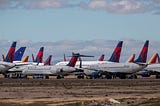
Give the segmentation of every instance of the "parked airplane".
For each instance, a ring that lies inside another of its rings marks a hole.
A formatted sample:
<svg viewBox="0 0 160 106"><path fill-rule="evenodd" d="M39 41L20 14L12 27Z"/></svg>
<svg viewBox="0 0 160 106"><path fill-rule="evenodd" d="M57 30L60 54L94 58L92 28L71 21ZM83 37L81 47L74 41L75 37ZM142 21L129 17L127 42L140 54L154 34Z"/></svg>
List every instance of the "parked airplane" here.
<svg viewBox="0 0 160 106"><path fill-rule="evenodd" d="M136 73L137 75L141 75L143 77L150 77L151 73L151 71L146 71L145 69ZM155 64L158 56L157 52L156 54L154 54L148 62L148 66L146 68L152 64Z"/></svg>
<svg viewBox="0 0 160 106"><path fill-rule="evenodd" d="M112 54L109 60L107 61L83 61L82 63L82 67L85 67L89 65L103 63L117 62L119 62L120 58L121 51L122 47L123 41L119 41L118 45L117 45ZM66 61L62 61L64 62L59 62L55 65L62 65L62 66L67 64L69 62ZM74 67L79 68L80 66L80 61L77 61L76 64L76 66ZM103 55L102 56L103 58Z"/></svg>
<svg viewBox="0 0 160 106"><path fill-rule="evenodd" d="M16 46L16 42L13 42L11 46L5 59L3 60L5 61L0 61L0 73L4 73L11 68L12 68L16 65L13 63L12 63L14 59L14 54Z"/></svg>
<svg viewBox="0 0 160 106"><path fill-rule="evenodd" d="M43 48L42 46L37 54L36 59L34 59L33 53L32 56L33 62L42 63L43 59L44 46Z"/></svg>
<svg viewBox="0 0 160 106"><path fill-rule="evenodd" d="M158 63L156 63L157 57L159 61L159 57L157 53L151 58L150 62L149 60L149 65L143 70L146 70L142 73L140 74L144 76L142 77L149 77L151 75L156 75L156 78L160 78L160 64Z"/></svg>
<svg viewBox="0 0 160 106"><path fill-rule="evenodd" d="M147 68L147 64L145 64L147 56L148 50L149 41L147 40L144 45L140 54L136 61L133 63L115 63L117 62L111 63L100 63L87 66L89 67L84 67L80 69L87 72L91 72L92 73L88 73L91 75L95 73L97 75L103 75L103 77L110 79L113 77L118 77L122 79L125 79L126 77L126 75L135 73L145 68L146 66Z"/></svg>
<svg viewBox="0 0 160 106"><path fill-rule="evenodd" d="M14 58L13 63L18 62L20 62L22 58L25 51L26 47L20 47L14 54ZM6 55L2 55L3 61L4 61L6 57L4 56Z"/></svg>
<svg viewBox="0 0 160 106"><path fill-rule="evenodd" d="M22 73L25 77L25 75L31 75L35 76L38 75L45 76L47 79L49 75L56 75L58 79L59 78L63 78L63 75L68 75L66 74L72 73L77 71L76 68L74 68L75 65L77 60L80 56L84 56L85 55L80 55L79 53L77 54L73 54L73 55L68 64L64 66L55 65L45 66L35 66L29 65L31 66L27 65L29 66L24 66L24 70L23 68Z"/></svg>
<svg viewBox="0 0 160 106"><path fill-rule="evenodd" d="M82 68L87 67L91 65L103 63L104 63L119 62L120 58L121 51L122 47L123 41L119 41L110 58L108 61L82 61L84 62L78 61L76 62L76 66L75 67L77 68L82 67L84 67ZM100 74L96 71L92 70L84 70L84 72L80 72L82 71L78 72L78 71L74 73L71 74L77 75L77 78L84 78L84 74L87 76L91 77L95 77L94 78ZM67 64L67 62L63 61L64 62L60 62L55 65L57 65L61 66L62 64L62 66ZM102 57L103 59L103 54Z"/></svg>

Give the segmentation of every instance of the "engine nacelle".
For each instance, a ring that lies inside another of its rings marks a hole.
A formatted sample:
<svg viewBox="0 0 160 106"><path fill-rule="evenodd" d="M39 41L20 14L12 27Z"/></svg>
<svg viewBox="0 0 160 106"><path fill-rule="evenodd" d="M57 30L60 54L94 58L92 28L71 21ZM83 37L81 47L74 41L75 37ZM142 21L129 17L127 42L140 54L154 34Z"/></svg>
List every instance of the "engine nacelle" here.
<svg viewBox="0 0 160 106"><path fill-rule="evenodd" d="M139 74L143 77L150 77L150 73L148 71L144 71Z"/></svg>
<svg viewBox="0 0 160 106"><path fill-rule="evenodd" d="M100 73L97 71L93 72L92 73L92 78L99 78L100 77Z"/></svg>

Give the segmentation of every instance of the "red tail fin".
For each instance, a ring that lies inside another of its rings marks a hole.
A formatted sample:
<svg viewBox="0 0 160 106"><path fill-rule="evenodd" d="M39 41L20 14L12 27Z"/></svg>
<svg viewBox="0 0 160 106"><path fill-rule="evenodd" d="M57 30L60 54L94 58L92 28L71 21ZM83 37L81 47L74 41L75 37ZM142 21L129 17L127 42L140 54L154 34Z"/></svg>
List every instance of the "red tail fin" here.
<svg viewBox="0 0 160 106"><path fill-rule="evenodd" d="M103 53L99 59L99 61L104 61L104 57L105 55Z"/></svg>
<svg viewBox="0 0 160 106"><path fill-rule="evenodd" d="M158 53L157 53L155 54L154 54L148 62L148 64L152 64L156 63L156 61L158 57Z"/></svg>
<svg viewBox="0 0 160 106"><path fill-rule="evenodd" d="M44 65L51 65L51 63L52 55L50 55L45 62Z"/></svg>
<svg viewBox="0 0 160 106"><path fill-rule="evenodd" d="M149 40L146 40L146 41L143 47L139 56L137 60L134 61L137 62L146 63L148 52Z"/></svg>
<svg viewBox="0 0 160 106"><path fill-rule="evenodd" d="M43 55L44 47L41 47L37 55L35 62L42 63L43 57Z"/></svg>
<svg viewBox="0 0 160 106"><path fill-rule="evenodd" d="M7 62L13 62L14 58L15 51L16 47L16 42L13 42L10 48L6 57L4 61Z"/></svg>
<svg viewBox="0 0 160 106"><path fill-rule="evenodd" d="M74 67L75 67L75 65L78 59L80 54L78 52L77 54L73 53L72 52L72 56L68 64L67 65L67 66Z"/></svg>
<svg viewBox="0 0 160 106"><path fill-rule="evenodd" d="M28 62L29 56L27 56L23 58L22 62Z"/></svg>
<svg viewBox="0 0 160 106"><path fill-rule="evenodd" d="M121 51L122 47L123 41L119 41L119 42L114 51L112 54L112 55L109 60L109 61L114 62L119 62L120 58Z"/></svg>
<svg viewBox="0 0 160 106"><path fill-rule="evenodd" d="M134 62L135 56L135 54L130 55L132 56L126 61L129 63Z"/></svg>

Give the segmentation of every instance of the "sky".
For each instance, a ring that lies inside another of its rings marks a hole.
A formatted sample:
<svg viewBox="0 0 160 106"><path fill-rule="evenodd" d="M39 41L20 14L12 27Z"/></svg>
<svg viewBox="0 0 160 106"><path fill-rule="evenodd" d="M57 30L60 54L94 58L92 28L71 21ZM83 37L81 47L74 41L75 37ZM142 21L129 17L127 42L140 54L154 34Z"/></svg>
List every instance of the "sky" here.
<svg viewBox="0 0 160 106"><path fill-rule="evenodd" d="M28 40L38 42L51 42L67 40L73 40L71 41L80 40L85 40L83 41L90 40L98 39L113 40L131 39L140 40L145 40L147 39L155 41L160 41L160 0L0 0L0 40Z"/></svg>
<svg viewBox="0 0 160 106"><path fill-rule="evenodd" d="M10 45L13 41L17 41L17 49L21 46L26 46L27 48L25 54L31 56L32 52L35 56L41 46L45 47L44 52L44 59L46 59L49 55L53 55L53 61L58 61L63 60L63 55L64 53L69 56L73 51L83 54L92 55L96 58L86 59L87 60L97 60L101 54L105 54L106 60L109 59L114 48L119 40L123 40L124 42L120 61L124 62L128 59L130 55L134 53L138 56L141 49L145 40L150 40L150 43L148 59L155 53L159 53L160 42L160 0L0 0L0 54L6 54L8 49Z"/></svg>

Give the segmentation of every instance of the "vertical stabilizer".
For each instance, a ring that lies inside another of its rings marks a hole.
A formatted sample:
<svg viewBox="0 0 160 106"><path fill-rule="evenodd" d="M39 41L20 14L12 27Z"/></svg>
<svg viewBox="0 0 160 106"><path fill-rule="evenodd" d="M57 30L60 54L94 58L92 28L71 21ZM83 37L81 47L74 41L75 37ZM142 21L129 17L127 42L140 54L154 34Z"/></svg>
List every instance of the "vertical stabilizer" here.
<svg viewBox="0 0 160 106"><path fill-rule="evenodd" d="M146 41L143 47L139 56L135 61L135 62L146 63L148 52L149 40L146 40Z"/></svg>
<svg viewBox="0 0 160 106"><path fill-rule="evenodd" d="M135 54L132 54L128 60L125 62L129 63L134 62L135 56Z"/></svg>
<svg viewBox="0 0 160 106"><path fill-rule="evenodd" d="M15 53L14 57L14 61L21 61L26 48L27 47L22 47L18 49Z"/></svg>
<svg viewBox="0 0 160 106"><path fill-rule="evenodd" d="M43 57L43 55L44 47L41 47L37 55L35 62L42 63Z"/></svg>
<svg viewBox="0 0 160 106"><path fill-rule="evenodd" d="M22 60L22 62L28 62L29 56L25 56Z"/></svg>
<svg viewBox="0 0 160 106"><path fill-rule="evenodd" d="M104 61L104 57L105 55L103 53L99 59L99 61Z"/></svg>
<svg viewBox="0 0 160 106"><path fill-rule="evenodd" d="M148 62L148 64L155 64L157 59L158 59L158 53L154 54Z"/></svg>
<svg viewBox="0 0 160 106"><path fill-rule="evenodd" d="M114 62L119 62L120 58L120 56L122 48L123 41L119 41L119 42L115 49L114 50L114 51L111 56L109 60L107 61Z"/></svg>
<svg viewBox="0 0 160 106"><path fill-rule="evenodd" d="M72 56L68 64L67 65L67 66L74 67L75 67L75 65L78 59L80 54L78 53L72 53Z"/></svg>
<svg viewBox="0 0 160 106"><path fill-rule="evenodd" d="M3 60L6 62L13 62L14 58L15 51L16 47L16 42L13 42L8 52L8 54L7 54L5 59Z"/></svg>
<svg viewBox="0 0 160 106"><path fill-rule="evenodd" d="M51 63L52 55L50 55L44 63L44 65L51 65Z"/></svg>

